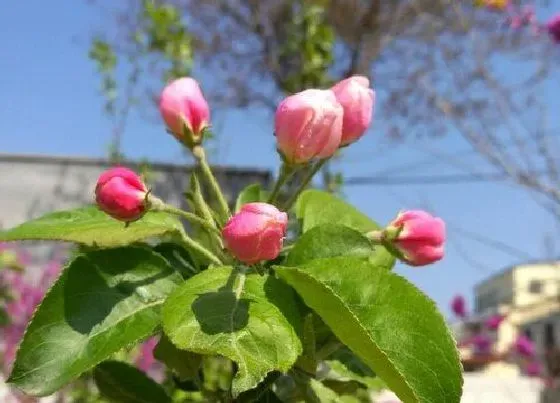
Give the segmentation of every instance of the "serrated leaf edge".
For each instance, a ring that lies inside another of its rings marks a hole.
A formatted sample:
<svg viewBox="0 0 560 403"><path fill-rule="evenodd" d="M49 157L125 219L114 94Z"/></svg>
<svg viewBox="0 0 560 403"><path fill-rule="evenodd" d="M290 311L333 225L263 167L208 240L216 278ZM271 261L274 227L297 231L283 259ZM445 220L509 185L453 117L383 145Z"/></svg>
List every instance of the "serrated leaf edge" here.
<svg viewBox="0 0 560 403"><path fill-rule="evenodd" d="M27 325L17 348L13 366L15 366L22 344L28 332L29 327L35 318L37 312L40 308L47 297L51 294L52 290L66 271L68 270L72 262L85 255L85 253L80 253L67 263L59 275L45 294L41 303L37 305ZM109 354L108 356L100 360L96 361L78 374L71 378L70 382L78 377L82 374L89 371L105 360L113 354L125 348L138 344L139 341L144 340L152 336L157 332L157 328L162 325L160 323L154 327L154 328L149 334L141 336ZM36 367L31 370L24 373L16 378L12 378L11 373L5 383L12 384L17 387L16 381L25 377L42 367ZM178 272L172 267L170 265L165 258L156 252L152 251L153 254L164 261L166 265L172 269L174 273ZM32 396L46 396L55 391L50 391L43 394L35 394L24 392ZM148 304L148 307L153 307L159 305L163 305L165 299L159 301L161 302ZM133 315L129 315L114 324L116 325L129 318ZM139 246L137 247L147 250L151 249L147 247ZM132 312L135 314L143 310L145 308ZM100 334L99 332L94 337Z"/></svg>
<svg viewBox="0 0 560 403"><path fill-rule="evenodd" d="M299 273L312 280L320 286L332 293L332 294L364 333L367 339L379 353L383 357L394 367L394 363L377 345L372 339L365 328L343 300L332 288L318 280L306 272L295 267L286 267L278 266L274 269L281 269L285 271L296 271ZM403 384L407 387L411 395L417 400L419 398L408 382L399 371L395 370L394 371L398 378L402 380ZM396 391L394 391L397 396L402 399ZM317 313L320 317L319 313Z"/></svg>
<svg viewBox="0 0 560 403"><path fill-rule="evenodd" d="M289 371L293 365L297 362L297 358L301 355L303 348L300 343L301 348L299 350L298 355L292 364L288 364L285 366L278 366L277 368L273 368L269 370L265 373L255 382L248 388L244 389L240 389L235 387L236 376L235 375L232 381L232 394L234 398L238 396L242 393L253 389L257 387L266 377L270 373L276 370L285 374ZM178 349L198 354L206 355L211 354L215 354L215 352L208 349L200 348L186 348L175 343L171 335L172 332L168 331L167 327L162 320L162 325L163 331L166 335L169 341ZM236 360L229 356L222 354L225 357L239 364ZM225 265L220 267L226 267Z"/></svg>
<svg viewBox="0 0 560 403"><path fill-rule="evenodd" d="M111 383L112 386L116 386L119 390L121 392L126 396L132 397L134 400L132 401L138 401L138 403L153 403L148 400L144 400L140 397L141 400L138 400L139 397L135 395L131 395L124 390L120 388L120 384ZM144 374L145 377L155 385L164 393L169 396L163 387L159 384ZM94 371L94 379L97 385L97 381L95 378L95 372L97 371L100 373L107 373L99 368L99 365L97 364ZM124 361L115 361L126 365L132 369L138 370L137 368ZM102 363L106 361L102 361Z"/></svg>

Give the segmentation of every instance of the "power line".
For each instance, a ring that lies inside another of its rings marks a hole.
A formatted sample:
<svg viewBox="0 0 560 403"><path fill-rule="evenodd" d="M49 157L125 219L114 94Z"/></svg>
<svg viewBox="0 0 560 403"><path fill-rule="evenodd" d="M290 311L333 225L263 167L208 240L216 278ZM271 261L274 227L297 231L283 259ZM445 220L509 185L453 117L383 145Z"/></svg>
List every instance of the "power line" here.
<svg viewBox="0 0 560 403"><path fill-rule="evenodd" d="M431 155L430 157L417 161L398 165L379 170L373 174L376 178L386 175L393 175L411 171L416 171L422 168L433 166L440 162L447 160L448 164L453 165L467 171L471 170L466 167L464 163L460 163L460 159L481 156L479 151L471 148L459 150L452 152L443 153L436 149L423 148L416 144L413 148L417 151L422 151ZM560 128L555 128L546 131L545 137L560 137ZM503 148L506 149L519 145L512 140L502 143ZM344 161L345 164L353 161L355 162L359 159L353 154L350 161ZM524 143L528 142L529 138L523 138Z"/></svg>
<svg viewBox="0 0 560 403"><path fill-rule="evenodd" d="M515 257L524 261L534 259L529 253L516 247L510 245L500 240L495 239L481 233L468 230L458 225L446 218L446 226L456 235L479 243L490 248L501 252L510 256ZM413 202L409 199L390 190L387 192L401 204L406 205L418 204ZM474 262L473 258L465 259L464 255L464 251L458 244L454 244L456 250L457 248L459 253L470 265ZM428 210L435 211L427 200L420 204L425 204L425 208ZM449 237L449 240L457 241L457 239L453 237ZM477 268L482 267L479 263Z"/></svg>
<svg viewBox="0 0 560 403"><path fill-rule="evenodd" d="M439 185L467 183L494 182L504 181L512 178L506 173L473 173L471 174L433 175L401 176L361 176L351 177L344 180L344 185L352 186L373 185L385 186L404 185ZM533 175L541 176L549 173L546 171L530 173Z"/></svg>

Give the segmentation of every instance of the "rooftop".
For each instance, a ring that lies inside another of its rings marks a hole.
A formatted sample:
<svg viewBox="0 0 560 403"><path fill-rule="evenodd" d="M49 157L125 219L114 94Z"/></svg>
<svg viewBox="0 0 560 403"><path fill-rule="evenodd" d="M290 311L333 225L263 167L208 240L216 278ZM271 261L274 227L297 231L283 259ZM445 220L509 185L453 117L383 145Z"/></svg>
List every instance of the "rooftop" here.
<svg viewBox="0 0 560 403"><path fill-rule="evenodd" d="M108 159L102 158L81 157L71 156L61 156L34 154L20 154L0 153L0 162L26 163L29 164L35 163L48 164L70 164L86 166L99 167L108 166L112 165ZM190 167L187 163L183 164L175 164L159 162L126 160L119 165L124 165L132 168L141 166L148 163L152 169L164 171L177 171L189 169ZM251 167L212 165L216 173L227 173L235 175L260 175L268 177L272 174L266 169L258 169Z"/></svg>
<svg viewBox="0 0 560 403"><path fill-rule="evenodd" d="M519 264L510 265L496 272L490 276L479 282L475 284L474 288L476 289L483 284L499 277L513 271L514 270L525 266L542 265L556 265L560 264L560 258L558 259L540 259L530 260L518 263Z"/></svg>

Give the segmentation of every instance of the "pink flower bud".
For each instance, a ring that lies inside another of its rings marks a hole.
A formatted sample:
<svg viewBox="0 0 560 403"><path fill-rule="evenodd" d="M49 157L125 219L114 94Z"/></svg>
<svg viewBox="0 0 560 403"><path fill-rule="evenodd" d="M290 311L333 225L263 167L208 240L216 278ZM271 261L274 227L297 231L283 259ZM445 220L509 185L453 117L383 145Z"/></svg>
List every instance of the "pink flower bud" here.
<svg viewBox="0 0 560 403"><path fill-rule="evenodd" d="M347 145L359 139L365 133L371 122L374 109L375 99L375 92L369 88L369 82L368 78L361 76L354 76L341 81L331 88L334 93L338 102L342 105L344 111L341 146Z"/></svg>
<svg viewBox="0 0 560 403"><path fill-rule="evenodd" d="M556 15L549 19L546 24L546 30L547 28L549 34L555 42L560 43L560 14L556 14Z"/></svg>
<svg viewBox="0 0 560 403"><path fill-rule="evenodd" d="M490 353L492 345L492 340L486 335L482 334L478 334L473 337L473 344L475 348L475 352L478 354L486 354Z"/></svg>
<svg viewBox="0 0 560 403"><path fill-rule="evenodd" d="M275 206L265 203L256 202L245 204L240 211L229 220L222 231L222 233L226 246L237 259L247 264L253 264L263 260L268 260L275 259L280 253L286 232L288 220L287 214L278 210Z"/></svg>
<svg viewBox="0 0 560 403"><path fill-rule="evenodd" d="M169 130L175 137L181 141L189 140L190 136L194 142L199 141L203 130L209 125L210 114L209 107L196 80L189 77L185 77L176 80L167 85L164 89L161 95L159 105L161 115Z"/></svg>
<svg viewBox="0 0 560 403"><path fill-rule="evenodd" d="M497 330L501 324L505 317L501 315L494 315L490 317L485 321L485 325L488 329L493 330Z"/></svg>
<svg viewBox="0 0 560 403"><path fill-rule="evenodd" d="M108 170L101 174L99 178L95 189L96 203L100 209L112 217L120 221L129 222L137 220L142 217L146 210L146 206L147 188L136 173L124 167L116 167Z"/></svg>
<svg viewBox="0 0 560 403"><path fill-rule="evenodd" d="M154 350L158 342L158 337L152 337L141 345L139 354L135 361L137 368L144 372L148 372L156 362L154 355Z"/></svg>
<svg viewBox="0 0 560 403"><path fill-rule="evenodd" d="M453 312L457 317L462 318L466 317L467 313L466 308L466 302L463 296L459 295L456 295L453 299L451 303L451 308Z"/></svg>
<svg viewBox="0 0 560 403"><path fill-rule="evenodd" d="M527 337L523 335L520 335L515 342L515 346L514 346L517 353L522 356L531 358L535 356L534 346L533 342Z"/></svg>
<svg viewBox="0 0 560 403"><path fill-rule="evenodd" d="M531 377L537 377L541 375L542 371L542 365L537 361L532 361L528 362L525 367L525 374Z"/></svg>
<svg viewBox="0 0 560 403"><path fill-rule="evenodd" d="M309 89L285 98L278 107L275 116L275 134L277 138L278 148L288 163L305 163L314 158L327 158L333 155L339 147L342 133L343 109L337 101L333 92L328 90Z"/></svg>
<svg viewBox="0 0 560 403"><path fill-rule="evenodd" d="M424 211L413 210L401 212L394 221L389 224L385 231L389 235L389 239L393 246L402 254L401 259L413 266L420 266L433 263L441 259L444 255L444 244L446 236L445 229L445 224L443 220L435 217Z"/></svg>

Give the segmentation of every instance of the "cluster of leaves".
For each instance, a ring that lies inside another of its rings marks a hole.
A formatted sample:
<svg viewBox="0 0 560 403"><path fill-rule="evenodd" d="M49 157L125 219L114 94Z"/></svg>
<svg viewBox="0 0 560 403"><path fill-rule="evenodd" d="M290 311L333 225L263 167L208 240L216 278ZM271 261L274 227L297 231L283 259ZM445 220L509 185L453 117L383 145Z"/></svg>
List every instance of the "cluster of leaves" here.
<svg viewBox="0 0 560 403"><path fill-rule="evenodd" d="M2 321L0 325L0 334L3 342L1 351L3 364L2 372L7 377L13 365L18 345L21 341L31 317L48 290L59 275L67 253L64 248L56 248L47 262L40 267L36 266L31 270L32 259L26 248L19 245L0 243L0 287L2 291L0 303L0 309L2 313ZM92 384L90 374L85 374L57 394L60 401L65 401L87 403L101 403L106 402L99 395ZM162 369L153 363L153 342L149 341L140 346L139 351L121 351L120 359L130 361L135 357L137 367L157 378ZM12 390L12 397L18 401L23 396Z"/></svg>
<svg viewBox="0 0 560 403"><path fill-rule="evenodd" d="M53 213L0 233L0 241L29 240L54 240L74 242L81 245L35 312L22 341L9 382L31 396L47 395L92 370L99 389L106 396L116 401L177 402L204 399L212 401L317 401L348 402L365 401L369 390L380 386L380 379L405 402L460 402L462 379L456 344L432 301L402 277L393 273L394 257L382 247L372 245L363 233L379 228L377 224L346 203L327 193L311 190L301 194L295 207L299 236L277 260L268 263L267 274L261 275L243 266L213 266L172 240L185 230L178 220L161 212L151 212L126 228L93 207ZM173 372L172 380L159 385L136 368L114 360L117 353L154 336L160 338L153 354ZM238 206L262 196L253 186L240 194Z"/></svg>

